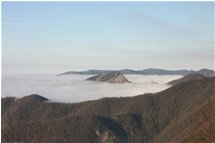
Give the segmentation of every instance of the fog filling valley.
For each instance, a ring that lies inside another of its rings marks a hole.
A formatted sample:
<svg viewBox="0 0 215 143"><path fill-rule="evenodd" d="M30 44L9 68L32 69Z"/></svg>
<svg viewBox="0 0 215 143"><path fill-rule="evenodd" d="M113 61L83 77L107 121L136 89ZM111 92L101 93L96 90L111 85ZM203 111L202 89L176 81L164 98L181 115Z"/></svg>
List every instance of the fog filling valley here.
<svg viewBox="0 0 215 143"><path fill-rule="evenodd" d="M2 75L2 97L13 96L19 98L27 95L34 94L38 94L49 99L50 101L61 102L73 103L82 101L99 99L105 97L120 97L133 96L146 93L153 93L161 91L170 87L170 85L165 84L168 82L175 79L183 77L179 75L124 75L131 83L117 84L113 84L101 82L87 81L86 79L93 75L78 75L72 74L70 75L58 76L51 74L27 74L29 75L19 74L14 75L10 74Z"/></svg>

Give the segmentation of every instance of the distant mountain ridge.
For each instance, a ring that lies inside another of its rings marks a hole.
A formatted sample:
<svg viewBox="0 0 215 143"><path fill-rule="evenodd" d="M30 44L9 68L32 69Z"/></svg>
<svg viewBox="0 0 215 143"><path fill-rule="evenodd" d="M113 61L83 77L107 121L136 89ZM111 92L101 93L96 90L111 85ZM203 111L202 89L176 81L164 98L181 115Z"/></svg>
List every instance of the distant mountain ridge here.
<svg viewBox="0 0 215 143"><path fill-rule="evenodd" d="M211 77L215 75L215 71L208 69L202 69L197 71L191 70L168 70L153 68L147 68L149 69L137 70L128 69L116 70L96 70L78 71L69 71L59 74L60 75L78 74L82 75L99 74L107 74L113 72L119 72L123 74L133 74L150 75L183 75L183 76L191 74L200 74L205 76L206 77Z"/></svg>

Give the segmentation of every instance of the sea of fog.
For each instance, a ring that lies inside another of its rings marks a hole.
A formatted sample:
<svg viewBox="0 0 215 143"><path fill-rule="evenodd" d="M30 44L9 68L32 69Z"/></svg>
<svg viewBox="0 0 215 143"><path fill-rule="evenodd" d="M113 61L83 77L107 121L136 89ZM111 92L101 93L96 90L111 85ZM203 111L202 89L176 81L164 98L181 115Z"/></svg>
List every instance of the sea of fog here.
<svg viewBox="0 0 215 143"><path fill-rule="evenodd" d="M62 102L66 102L73 103L82 101L99 99L105 97L113 97L134 96L139 94L150 93L154 93L171 87L165 83L175 79L181 78L183 76L177 75L126 75L124 76L133 83L117 84L113 84L100 82L88 81L84 80L93 75L76 75L74 74L62 76L58 76L51 74L3 74L2 77L2 97L13 96L20 98L21 97L32 94L38 94L47 98L51 101Z"/></svg>

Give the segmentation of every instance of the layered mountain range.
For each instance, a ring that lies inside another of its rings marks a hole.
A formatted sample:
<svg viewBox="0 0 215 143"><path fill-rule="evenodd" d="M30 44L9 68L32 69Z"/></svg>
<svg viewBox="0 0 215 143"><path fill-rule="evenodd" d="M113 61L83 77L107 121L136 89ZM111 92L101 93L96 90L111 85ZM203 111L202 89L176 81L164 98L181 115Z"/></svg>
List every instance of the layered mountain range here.
<svg viewBox="0 0 215 143"><path fill-rule="evenodd" d="M137 70L128 69L118 70L96 70L78 71L68 71L64 73L58 74L61 75L78 74L84 75L95 74L107 74L113 72L119 72L123 74L133 74L150 75L183 75L183 76L191 74L200 74L205 76L206 77L211 77L215 75L215 71L208 69L202 69L197 71L191 70L168 70L152 68L147 68L149 69Z"/></svg>
<svg viewBox="0 0 215 143"><path fill-rule="evenodd" d="M81 103L70 104L51 102L47 99L39 95L31 95L18 99L12 97L2 98L2 125L1 132L2 142L40 142L52 143L65 142L84 143L88 142L99 143L135 143L139 142L146 143L212 143L215 139L215 77L210 78L192 79L184 80L161 92L152 94L150 93L131 97L109 98L103 98L98 100L81 102Z"/></svg>

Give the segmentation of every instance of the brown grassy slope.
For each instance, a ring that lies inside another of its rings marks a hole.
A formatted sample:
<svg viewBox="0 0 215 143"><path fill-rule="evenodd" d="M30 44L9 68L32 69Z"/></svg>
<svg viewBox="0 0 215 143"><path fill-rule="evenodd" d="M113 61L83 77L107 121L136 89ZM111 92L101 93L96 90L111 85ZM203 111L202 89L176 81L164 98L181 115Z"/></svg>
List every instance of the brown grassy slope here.
<svg viewBox="0 0 215 143"><path fill-rule="evenodd" d="M197 80L179 84L159 93L153 94L146 94L133 97L113 98L105 98L98 100L72 104L54 103L46 102L47 100L37 95L28 96L18 100L11 106L7 110L3 117L2 128L2 140L7 141L48 142L60 141L67 142L85 142L88 140L94 142L147 142L168 142L172 141L179 142L185 140L184 133L188 137L194 134L193 130L198 128L196 112L203 108L205 103L214 96L215 77L210 79ZM19 135L17 129L18 127L23 134ZM35 131L38 128L40 132ZM10 118L12 122L8 122Z"/></svg>

